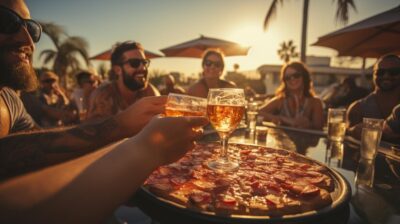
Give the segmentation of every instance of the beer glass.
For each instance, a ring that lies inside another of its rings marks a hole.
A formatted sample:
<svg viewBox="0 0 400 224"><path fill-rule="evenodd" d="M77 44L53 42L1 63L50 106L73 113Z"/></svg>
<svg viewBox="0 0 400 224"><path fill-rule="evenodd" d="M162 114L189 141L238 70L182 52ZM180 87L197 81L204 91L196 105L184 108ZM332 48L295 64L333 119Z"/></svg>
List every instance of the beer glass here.
<svg viewBox="0 0 400 224"><path fill-rule="evenodd" d="M329 108L328 113L328 139L332 141L343 141L344 139L346 128L346 119L345 121L346 110L341 108Z"/></svg>
<svg viewBox="0 0 400 224"><path fill-rule="evenodd" d="M166 104L165 113L166 116L174 117L185 116L206 116L207 106L207 99L203 98L180 94L170 93L168 96Z"/></svg>
<svg viewBox="0 0 400 224"><path fill-rule="evenodd" d="M379 145L383 127L384 120L382 119L367 118L363 118L363 125L361 139L361 158L368 160L374 160L377 152L378 145Z"/></svg>
<svg viewBox="0 0 400 224"><path fill-rule="evenodd" d="M245 98L243 89L229 88L222 88L220 89L210 89L208 95L207 115L208 115L210 122L216 130L221 140L222 149L221 149L219 157L215 160L209 161L208 166L212 169L222 171L232 171L238 167L238 162L230 160L228 153L228 140L230 135L237 127L241 121L245 110Z"/></svg>

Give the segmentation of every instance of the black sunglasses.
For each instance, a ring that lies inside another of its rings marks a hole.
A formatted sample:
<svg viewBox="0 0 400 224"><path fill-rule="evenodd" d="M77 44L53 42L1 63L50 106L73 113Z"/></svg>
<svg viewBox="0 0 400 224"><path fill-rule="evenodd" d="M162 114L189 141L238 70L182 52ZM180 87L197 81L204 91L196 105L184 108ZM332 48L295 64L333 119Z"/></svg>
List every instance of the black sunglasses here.
<svg viewBox="0 0 400 224"><path fill-rule="evenodd" d="M204 64L206 67L210 67L213 66L217 68L221 68L222 67L222 63L220 62L214 62L209 60L205 60Z"/></svg>
<svg viewBox="0 0 400 224"><path fill-rule="evenodd" d="M44 83L51 84L57 81L54 79L46 79L41 81Z"/></svg>
<svg viewBox="0 0 400 224"><path fill-rule="evenodd" d="M400 68L391 68L387 69L378 69L376 72L376 76L378 77L385 76L383 75L387 74L391 76L395 76L400 75Z"/></svg>
<svg viewBox="0 0 400 224"><path fill-rule="evenodd" d="M33 20L29 19L24 19L15 12L8 8L1 6L0 7L0 33L9 35L17 33L22 27L22 26L26 27L32 39L35 43L39 41L41 36L42 30L42 29L41 25L37 22Z"/></svg>
<svg viewBox="0 0 400 224"><path fill-rule="evenodd" d="M120 65L122 65L128 63L131 67L136 69L140 67L141 64L143 64L143 66L147 68L150 64L150 60L148 59L142 59L132 58L134 59L129 59L126 61L121 63Z"/></svg>
<svg viewBox="0 0 400 224"><path fill-rule="evenodd" d="M303 76L302 75L301 73L295 73L291 75L284 76L284 80L287 81L294 79L297 79Z"/></svg>

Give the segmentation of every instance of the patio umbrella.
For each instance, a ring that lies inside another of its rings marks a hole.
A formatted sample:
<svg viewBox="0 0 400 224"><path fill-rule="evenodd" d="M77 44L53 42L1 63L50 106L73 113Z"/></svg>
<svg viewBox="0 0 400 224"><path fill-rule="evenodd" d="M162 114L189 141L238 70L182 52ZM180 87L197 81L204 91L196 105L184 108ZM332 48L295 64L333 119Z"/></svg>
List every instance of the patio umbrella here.
<svg viewBox="0 0 400 224"><path fill-rule="evenodd" d="M182 43L169 47L159 50L167 57L184 57L201 58L204 51L210 48L218 48L224 52L225 56L234 56L247 55L249 47L244 47L237 43L220 39L208 37L201 35L199 38Z"/></svg>
<svg viewBox="0 0 400 224"><path fill-rule="evenodd" d="M88 59L93 60L110 60L111 58L112 49L109 49L94 56ZM145 54L146 58L150 59L154 58L163 57L162 55L154 53L150 51L145 50Z"/></svg>
<svg viewBox="0 0 400 224"><path fill-rule="evenodd" d="M400 6L399 6L392 9L368 18L318 38L318 41L311 45L316 46L322 46L332 48L338 51L338 56L357 56L365 58L370 57L376 58L388 53L400 54Z"/></svg>

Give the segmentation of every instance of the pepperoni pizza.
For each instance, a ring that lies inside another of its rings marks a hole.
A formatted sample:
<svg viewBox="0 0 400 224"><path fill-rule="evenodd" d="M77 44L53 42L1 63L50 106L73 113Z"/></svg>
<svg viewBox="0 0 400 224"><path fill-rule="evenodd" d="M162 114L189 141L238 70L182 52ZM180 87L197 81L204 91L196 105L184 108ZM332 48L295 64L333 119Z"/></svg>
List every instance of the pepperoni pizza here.
<svg viewBox="0 0 400 224"><path fill-rule="evenodd" d="M207 162L218 154L214 152L217 144L198 144L196 148L175 163L160 167L146 180L144 187L159 197L172 201L194 210L212 212L218 214L264 216L280 216L305 212L320 209L332 203L331 193L334 189L334 182L326 167L293 152L263 147L238 144L231 144L237 149L236 154L240 159L239 169L233 172L225 173L219 173L206 167Z"/></svg>

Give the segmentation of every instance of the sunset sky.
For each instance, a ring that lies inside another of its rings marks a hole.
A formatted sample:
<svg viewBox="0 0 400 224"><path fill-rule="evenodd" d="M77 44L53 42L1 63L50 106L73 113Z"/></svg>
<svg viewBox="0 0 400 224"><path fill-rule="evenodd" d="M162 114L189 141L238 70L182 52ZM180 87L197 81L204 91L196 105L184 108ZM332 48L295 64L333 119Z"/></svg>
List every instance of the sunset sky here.
<svg viewBox="0 0 400 224"><path fill-rule="evenodd" d="M53 22L66 28L69 35L84 37L89 43L90 47L89 52L91 56L110 48L117 41L135 40L142 43L146 49L158 53L160 49L193 39L198 38L200 34L207 36L233 41L252 47L247 56L228 57L226 70L232 70L234 62L240 64L240 70L254 70L263 64L277 64L281 63L276 52L282 41L294 40L296 46L300 47L302 0L294 0L284 1L283 7L278 7L277 15L266 32L263 31L263 21L272 0L168 0L117 0L113 1L101 0L26 0L33 19L45 22ZM314 43L318 37L343 27L335 22L336 3L331 0L311 0L309 8L308 44ZM150 70L156 69L163 72L178 71L190 75L201 71L200 60L184 58L161 58L152 60ZM358 12L350 11L350 24L400 5L399 0L355 0ZM36 66L41 66L42 62L38 59L38 52L54 47L48 37L44 34L41 40L37 45L34 61ZM336 52L325 48L308 46L308 55L336 56Z"/></svg>

